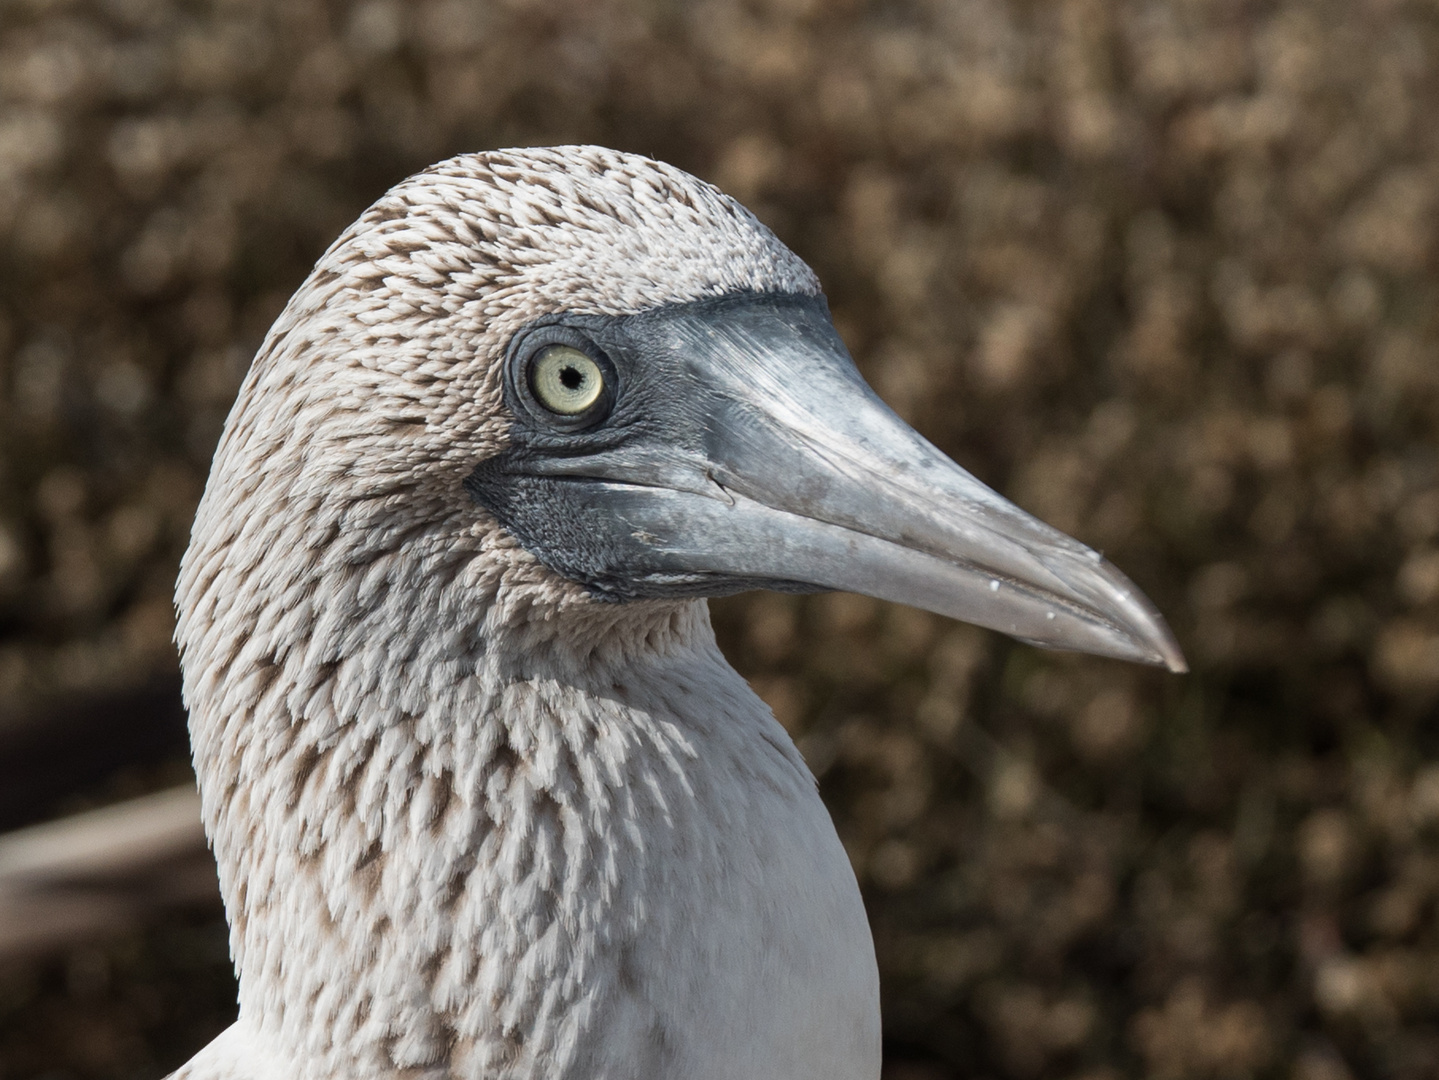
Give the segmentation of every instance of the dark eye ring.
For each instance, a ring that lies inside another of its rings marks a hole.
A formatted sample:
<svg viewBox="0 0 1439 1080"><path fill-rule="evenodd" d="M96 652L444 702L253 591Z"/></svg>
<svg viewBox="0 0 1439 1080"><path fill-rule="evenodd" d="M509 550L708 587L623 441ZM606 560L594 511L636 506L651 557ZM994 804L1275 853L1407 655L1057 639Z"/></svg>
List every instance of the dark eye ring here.
<svg viewBox="0 0 1439 1080"><path fill-rule="evenodd" d="M514 352L511 365L511 384L529 413L549 426L568 431L582 430L596 425L607 417L613 405L616 389L615 369L602 351L585 336L566 327L548 326L527 335Z"/></svg>

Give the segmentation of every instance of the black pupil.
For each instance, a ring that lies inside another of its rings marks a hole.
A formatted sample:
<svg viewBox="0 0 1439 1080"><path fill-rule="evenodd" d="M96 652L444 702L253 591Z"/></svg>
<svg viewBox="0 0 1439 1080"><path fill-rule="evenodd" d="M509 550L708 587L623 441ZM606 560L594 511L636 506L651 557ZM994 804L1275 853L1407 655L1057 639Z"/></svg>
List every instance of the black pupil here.
<svg viewBox="0 0 1439 1080"><path fill-rule="evenodd" d="M565 388L572 391L579 389L585 380L583 373L573 366L566 366L561 371L559 375L560 382Z"/></svg>

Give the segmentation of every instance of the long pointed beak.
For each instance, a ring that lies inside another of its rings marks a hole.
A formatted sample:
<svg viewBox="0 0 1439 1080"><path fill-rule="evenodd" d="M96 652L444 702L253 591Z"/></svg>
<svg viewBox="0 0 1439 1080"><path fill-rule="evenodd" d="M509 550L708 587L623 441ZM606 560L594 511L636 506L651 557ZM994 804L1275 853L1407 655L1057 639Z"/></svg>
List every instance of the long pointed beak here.
<svg viewBox="0 0 1439 1080"><path fill-rule="evenodd" d="M659 589L717 577L759 586L848 590L914 606L997 630L1041 647L1080 651L1186 670L1185 660L1163 618L1133 583L1099 554L1029 515L974 478L903 422L864 382L823 310L779 301L669 317L647 333L647 352L661 351L682 365L669 389L686 415L702 418L699 438L632 440L608 451L553 462L547 476L589 480L583 497L624 523L623 561L629 573Z"/></svg>

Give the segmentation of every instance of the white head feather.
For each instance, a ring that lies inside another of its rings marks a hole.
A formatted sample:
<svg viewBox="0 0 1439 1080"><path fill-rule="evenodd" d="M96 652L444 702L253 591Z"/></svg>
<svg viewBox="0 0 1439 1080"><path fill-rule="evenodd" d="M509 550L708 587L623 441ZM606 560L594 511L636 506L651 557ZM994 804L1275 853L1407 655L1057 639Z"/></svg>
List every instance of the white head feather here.
<svg viewBox="0 0 1439 1080"><path fill-rule="evenodd" d="M178 636L207 828L216 852L241 982L241 1023L190 1066L188 1075L559 1077L876 1076L878 1035L873 956L852 876L805 767L782 730L717 652L702 602L599 603L540 564L468 497L462 484L477 462L503 449L508 428L498 361L514 331L546 312L623 314L740 291L818 294L815 275L748 212L707 184L657 162L590 146L464 155L397 185L332 246L273 326L226 425L177 586Z"/></svg>

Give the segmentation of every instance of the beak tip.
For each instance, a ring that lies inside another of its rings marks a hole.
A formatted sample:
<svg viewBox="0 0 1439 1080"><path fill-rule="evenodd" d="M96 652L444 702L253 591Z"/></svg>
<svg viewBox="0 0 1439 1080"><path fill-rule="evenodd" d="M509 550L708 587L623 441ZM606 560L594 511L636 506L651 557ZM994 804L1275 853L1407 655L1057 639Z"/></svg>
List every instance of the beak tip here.
<svg viewBox="0 0 1439 1080"><path fill-rule="evenodd" d="M1184 674L1189 671L1188 663L1172 631L1161 615L1144 601L1148 616L1143 627L1143 636L1153 651L1153 663L1164 666L1171 674Z"/></svg>
<svg viewBox="0 0 1439 1080"><path fill-rule="evenodd" d="M1164 666L1171 674L1186 674L1189 670L1188 662L1168 625L1159 613L1151 609L1145 613L1149 616L1136 628L1138 638L1148 649L1151 663L1157 666Z"/></svg>
<svg viewBox="0 0 1439 1080"><path fill-rule="evenodd" d="M1170 673L1178 675L1188 674L1189 670L1187 661L1182 653L1171 640L1163 655L1162 662Z"/></svg>
<svg viewBox="0 0 1439 1080"><path fill-rule="evenodd" d="M1130 650L1129 658L1164 667L1173 674L1186 674L1189 669L1187 661L1173 633L1163 616L1143 592L1112 563L1102 557L1095 568L1097 581L1090 580L1089 594L1091 603L1099 602L1095 613L1107 620Z"/></svg>

